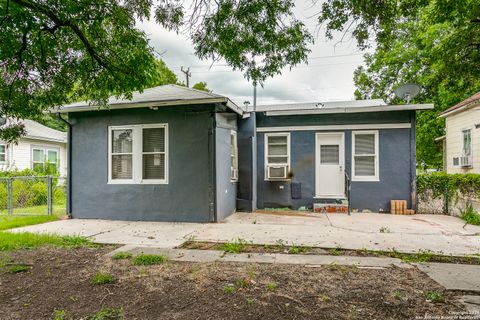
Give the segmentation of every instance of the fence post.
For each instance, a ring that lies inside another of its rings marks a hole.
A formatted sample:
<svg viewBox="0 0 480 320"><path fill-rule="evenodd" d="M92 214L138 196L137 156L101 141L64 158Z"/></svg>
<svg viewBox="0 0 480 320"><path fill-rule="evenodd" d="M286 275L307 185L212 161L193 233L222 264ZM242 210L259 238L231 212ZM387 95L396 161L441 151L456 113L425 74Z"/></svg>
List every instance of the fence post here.
<svg viewBox="0 0 480 320"><path fill-rule="evenodd" d="M51 215L52 213L53 193L52 190L52 176L48 176L46 177L47 187L47 207L48 215Z"/></svg>
<svg viewBox="0 0 480 320"><path fill-rule="evenodd" d="M12 187L12 177L8 177L7 180L7 207L8 215L12 215L13 213L13 209L12 200L13 196Z"/></svg>
<svg viewBox="0 0 480 320"><path fill-rule="evenodd" d="M449 192L448 187L449 186L445 187L444 196L444 213L448 215L449 213Z"/></svg>

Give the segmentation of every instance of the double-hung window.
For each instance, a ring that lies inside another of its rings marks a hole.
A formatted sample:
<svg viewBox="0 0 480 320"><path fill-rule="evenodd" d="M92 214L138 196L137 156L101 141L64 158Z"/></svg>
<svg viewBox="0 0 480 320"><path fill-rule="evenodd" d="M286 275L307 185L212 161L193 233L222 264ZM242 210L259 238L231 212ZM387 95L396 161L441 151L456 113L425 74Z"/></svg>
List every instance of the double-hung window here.
<svg viewBox="0 0 480 320"><path fill-rule="evenodd" d="M59 154L57 149L53 149L46 147L32 147L32 169L35 171L45 173L56 173L58 169Z"/></svg>
<svg viewBox="0 0 480 320"><path fill-rule="evenodd" d="M238 149L237 138L237 134L235 131L231 131L230 138L231 151L230 152L231 173L231 181L234 182L238 180Z"/></svg>
<svg viewBox="0 0 480 320"><path fill-rule="evenodd" d="M379 146L378 137L378 131L358 131L352 133L352 180L357 181L379 181L379 163L378 144Z"/></svg>
<svg viewBox="0 0 480 320"><path fill-rule="evenodd" d="M290 165L290 133L266 133L265 136L265 180L287 179L288 177Z"/></svg>
<svg viewBox="0 0 480 320"><path fill-rule="evenodd" d="M164 184L168 183L168 128L167 124L150 124L146 125L113 126L109 128L109 183L156 184Z"/></svg>
<svg viewBox="0 0 480 320"><path fill-rule="evenodd" d="M7 160L7 149L6 144L0 144L0 163L5 163Z"/></svg>
<svg viewBox="0 0 480 320"><path fill-rule="evenodd" d="M462 131L462 156L469 157L471 154L472 145L471 134L471 130L469 129L467 129Z"/></svg>

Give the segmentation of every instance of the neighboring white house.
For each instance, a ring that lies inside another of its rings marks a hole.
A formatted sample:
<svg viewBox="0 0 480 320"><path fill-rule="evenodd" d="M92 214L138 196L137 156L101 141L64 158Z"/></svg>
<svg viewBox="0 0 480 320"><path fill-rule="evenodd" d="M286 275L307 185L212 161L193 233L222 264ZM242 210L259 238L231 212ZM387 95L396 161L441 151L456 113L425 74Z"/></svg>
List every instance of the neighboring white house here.
<svg viewBox="0 0 480 320"><path fill-rule="evenodd" d="M19 169L17 170L32 169L49 165L56 166L61 176L66 176L67 172L67 160L66 149L67 137L66 133L47 127L37 122L28 119L20 121L25 125L26 135L22 137L15 143L7 143L0 141L0 170L10 170Z"/></svg>
<svg viewBox="0 0 480 320"><path fill-rule="evenodd" d="M445 119L446 123L446 135L436 140L443 141L444 157L444 168L447 173L480 173L480 92L451 107L438 116Z"/></svg>

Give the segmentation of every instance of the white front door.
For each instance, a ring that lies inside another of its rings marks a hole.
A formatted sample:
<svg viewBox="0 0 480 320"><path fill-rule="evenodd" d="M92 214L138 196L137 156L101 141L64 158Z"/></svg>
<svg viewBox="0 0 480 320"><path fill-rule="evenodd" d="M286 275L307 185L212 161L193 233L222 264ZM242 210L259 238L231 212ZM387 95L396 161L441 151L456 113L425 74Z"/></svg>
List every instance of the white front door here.
<svg viewBox="0 0 480 320"><path fill-rule="evenodd" d="M345 196L344 151L344 133L316 133L316 197L323 198L342 198Z"/></svg>

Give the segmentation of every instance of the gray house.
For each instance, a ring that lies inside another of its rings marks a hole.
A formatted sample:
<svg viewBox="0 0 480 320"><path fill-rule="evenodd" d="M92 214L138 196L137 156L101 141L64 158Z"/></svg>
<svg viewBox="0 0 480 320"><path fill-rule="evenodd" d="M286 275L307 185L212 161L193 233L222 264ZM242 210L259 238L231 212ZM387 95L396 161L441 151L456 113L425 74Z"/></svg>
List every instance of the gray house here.
<svg viewBox="0 0 480 320"><path fill-rule="evenodd" d="M300 104L261 106L254 111L247 111L231 102L227 97L174 85L166 85L145 90L143 93L134 93L131 100L109 99L109 109L103 109L83 103L70 104L53 112L68 113L69 131L69 192L68 209L73 218L97 218L123 220L210 222L221 221L236 210L248 211L268 207L311 208L333 207L341 209L347 205L358 210L389 211L389 200L394 199L408 200L410 206L415 206L415 110L428 109L432 105L386 105L380 100L356 101L315 104Z"/></svg>

